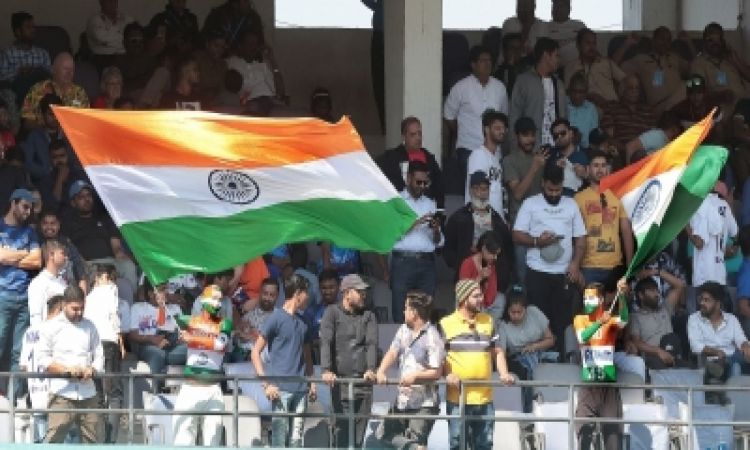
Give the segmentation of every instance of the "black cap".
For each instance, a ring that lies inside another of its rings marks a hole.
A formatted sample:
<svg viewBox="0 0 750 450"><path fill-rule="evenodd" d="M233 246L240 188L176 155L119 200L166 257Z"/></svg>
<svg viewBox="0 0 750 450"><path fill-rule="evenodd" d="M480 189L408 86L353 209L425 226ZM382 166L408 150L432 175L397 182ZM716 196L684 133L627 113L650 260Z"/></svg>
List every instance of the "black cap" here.
<svg viewBox="0 0 750 450"><path fill-rule="evenodd" d="M589 145L601 145L605 141L610 138L607 132L600 128L594 128L589 134Z"/></svg>
<svg viewBox="0 0 750 450"><path fill-rule="evenodd" d="M470 179L470 183L469 183L471 187L484 183L488 184L489 186L490 182L489 179L484 171L479 170L471 174Z"/></svg>
<svg viewBox="0 0 750 450"><path fill-rule="evenodd" d="M532 118L526 117L521 117L515 121L514 127L515 133L519 134L523 133L532 132L536 132L537 128L535 123Z"/></svg>

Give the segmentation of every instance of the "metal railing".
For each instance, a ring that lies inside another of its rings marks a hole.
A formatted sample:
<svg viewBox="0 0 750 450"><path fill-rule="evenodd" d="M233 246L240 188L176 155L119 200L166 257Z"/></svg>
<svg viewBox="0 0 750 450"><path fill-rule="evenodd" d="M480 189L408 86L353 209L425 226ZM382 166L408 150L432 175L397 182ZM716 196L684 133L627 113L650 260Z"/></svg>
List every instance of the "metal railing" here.
<svg viewBox="0 0 750 450"><path fill-rule="evenodd" d="M534 381L520 381L510 386L502 384L499 380L473 380L460 382L459 413L454 415L442 414L355 414L350 407L347 413L324 412L286 413L270 411L239 411L239 382L270 382L277 383L292 382L325 384L321 377L260 377L252 375L223 375L201 376L198 380L203 384L234 382L232 393L232 410L211 412L184 410L151 410L144 408L135 408L134 401L136 393L135 379L164 380L185 380L196 381L196 377L174 374L126 373L110 374L106 373L96 374L94 378L106 378L127 379L127 408L58 408L50 409L18 408L14 401L16 380L32 378L43 379L72 377L58 374L18 372L0 372L0 379L8 379L8 409L0 407L0 413L9 413L8 427L10 442L15 444L16 418L18 414L39 414L63 412L109 414L128 414L128 428L127 443L133 444L135 439L134 427L136 416L212 415L233 417L233 447L239 447L239 421L241 417L277 417L328 418L332 427L339 419L347 419L349 448L354 448L355 436L355 419L398 419L459 420L462 432L460 436L460 448L466 448L465 423L473 421L512 422L568 422L568 442L570 450L575 448L577 423L605 424L643 424L687 427L686 450L693 450L692 432L697 426L726 426L750 428L750 421L715 421L697 420L693 418L693 393L711 391L750 391L750 386L708 385L671 385ZM681 391L687 392L687 420L661 419L637 419L582 417L575 417L574 391L583 387L604 387L626 389ZM509 416L480 416L464 414L465 388L473 385L490 386L494 388L516 387L535 388L566 388L568 397L568 415L563 417ZM361 386L367 384L360 378L337 378L336 383L340 385L346 384L349 398L354 398L355 385ZM398 380L388 380L387 385L399 385ZM446 380L438 380L434 385L447 385Z"/></svg>

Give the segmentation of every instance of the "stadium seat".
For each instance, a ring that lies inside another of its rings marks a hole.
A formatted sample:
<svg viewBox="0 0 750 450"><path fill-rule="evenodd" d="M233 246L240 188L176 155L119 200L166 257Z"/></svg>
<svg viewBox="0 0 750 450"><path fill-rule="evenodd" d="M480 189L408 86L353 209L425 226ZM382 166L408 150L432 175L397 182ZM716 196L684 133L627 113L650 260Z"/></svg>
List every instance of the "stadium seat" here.
<svg viewBox="0 0 750 450"><path fill-rule="evenodd" d="M643 404L645 400L645 394L644 389L636 388L623 388L621 391L621 396L623 404ZM646 382L639 376L630 372L620 371L617 375L617 379L619 383L635 385L641 385Z"/></svg>
<svg viewBox="0 0 750 450"><path fill-rule="evenodd" d="M260 416L240 416L238 419L239 428L238 439L238 447L243 448L259 447L262 446L261 420ZM225 431L224 435L227 447L235 447L234 438L234 422L232 416L223 416L222 421ZM259 412L258 406L254 399L244 396L238 396L238 411L242 413L245 412ZM226 411L233 411L234 399L232 395L224 396L225 407Z"/></svg>
<svg viewBox="0 0 750 450"><path fill-rule="evenodd" d="M143 408L143 392L153 392L153 380L148 377L137 377L134 379L133 392L133 404L134 408L139 409ZM151 374L150 367L145 362L136 360L131 352L122 362L121 368L123 373L140 374ZM129 405L129 399L128 378L123 379L124 404Z"/></svg>
<svg viewBox="0 0 750 450"><path fill-rule="evenodd" d="M722 443L728 444L726 448L733 448L733 431L731 426L720 426L702 426L693 428L690 438L693 442L692 448L697 449L701 449L714 448L717 444ZM715 405L697 405L693 404L692 419L698 421L732 421L734 414L734 405L730 404L725 406ZM680 402L679 407L680 420L688 420L688 409L687 404ZM687 443L687 427L681 427L681 448L688 448Z"/></svg>
<svg viewBox="0 0 750 450"><path fill-rule="evenodd" d="M167 375L184 375L185 366L179 365L167 365ZM164 385L167 388L169 388L175 391L184 383L184 380L175 378L176 379L166 379Z"/></svg>
<svg viewBox="0 0 750 450"><path fill-rule="evenodd" d="M496 385L493 390L493 403L496 411L513 412L523 412L523 406L521 388L518 386L500 386ZM498 372L493 372L493 380L499 384L500 380Z"/></svg>
<svg viewBox="0 0 750 450"><path fill-rule="evenodd" d="M145 443L149 445L171 445L173 441L172 415L151 415L145 414L143 417L143 434ZM170 411L174 409L174 403L177 395L154 394L147 392L143 392L142 400L144 409L156 411Z"/></svg>
<svg viewBox="0 0 750 450"><path fill-rule="evenodd" d="M703 370L699 369L676 369L656 370L649 370L652 385L678 385L701 386L703 383ZM687 392L654 388L653 393L654 397L661 397L662 401L666 408L668 418L673 419L679 418L679 402L687 403ZM703 391L694 391L693 398L694 405L701 405L705 404L705 399Z"/></svg>
<svg viewBox="0 0 750 450"><path fill-rule="evenodd" d="M750 390L733 390L727 391L727 395L734 407L734 420L750 422ZM739 437L743 443L743 450L750 450L750 426L739 426L735 428L735 435ZM731 377L727 382L728 386L735 386L750 387L750 376L744 375Z"/></svg>
<svg viewBox="0 0 750 450"><path fill-rule="evenodd" d="M625 433L629 436L630 446L630 450L669 450L669 431L668 426L664 425L648 424L638 423L638 424L625 424ZM666 420L666 406L654 403L634 404L623 403L623 418L643 420L651 419L656 420Z"/></svg>
<svg viewBox="0 0 750 450"><path fill-rule="evenodd" d="M450 448L450 437L448 421L443 419L439 420L436 420L429 436L427 445L428 449L447 450ZM447 415L447 410L445 401L442 401L440 407L440 415ZM445 397L441 397L442 400Z"/></svg>
<svg viewBox="0 0 750 450"><path fill-rule="evenodd" d="M549 422L541 420L534 423L535 436L542 443L542 447L546 450L571 450L569 444L569 438L570 424L566 422ZM568 417L570 406L567 400L551 402L544 401L540 402L534 400L532 411L533 416L538 419L563 418Z"/></svg>
<svg viewBox="0 0 750 450"><path fill-rule="evenodd" d="M562 382L580 382L580 367L574 364L558 363L540 363L534 370L533 381ZM534 396L541 395L542 401L546 403L567 401L568 397L568 388L564 387L534 387Z"/></svg>
<svg viewBox="0 0 750 450"><path fill-rule="evenodd" d="M496 421L494 425L493 444L493 448L500 448L504 450L522 450L522 445L521 440L522 436L520 422L518 421ZM513 417L518 418L525 417L524 413L518 413L510 411L495 410L495 417Z"/></svg>

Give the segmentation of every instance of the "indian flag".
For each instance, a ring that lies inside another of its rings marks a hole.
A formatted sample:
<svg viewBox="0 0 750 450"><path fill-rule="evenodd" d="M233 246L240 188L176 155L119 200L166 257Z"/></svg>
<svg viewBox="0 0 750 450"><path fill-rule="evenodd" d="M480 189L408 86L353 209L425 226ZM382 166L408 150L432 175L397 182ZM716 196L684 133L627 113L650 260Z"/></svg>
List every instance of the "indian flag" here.
<svg viewBox="0 0 750 450"><path fill-rule="evenodd" d="M340 246L368 251L387 252L415 221L416 215L382 174L364 149L363 143L348 118L332 125L316 119L259 119L190 111L112 111L55 107L56 115L105 206L145 273L156 283L178 274L193 272L215 272L243 263L284 243L328 239Z"/></svg>
<svg viewBox="0 0 750 450"><path fill-rule="evenodd" d="M620 198L630 218L637 243L637 250L627 271L627 277L635 273L650 259L664 249L687 224L706 196L711 192L728 157L727 149L714 146L698 146L709 132L712 124L711 115L698 122L658 152L603 179L600 185L600 192L610 189Z"/></svg>

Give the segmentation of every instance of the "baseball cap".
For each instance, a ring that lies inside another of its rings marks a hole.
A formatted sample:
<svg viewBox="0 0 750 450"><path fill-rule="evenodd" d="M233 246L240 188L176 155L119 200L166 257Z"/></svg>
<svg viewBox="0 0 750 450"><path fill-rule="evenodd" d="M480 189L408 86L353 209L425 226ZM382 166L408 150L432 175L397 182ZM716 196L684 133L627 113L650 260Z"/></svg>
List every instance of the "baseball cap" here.
<svg viewBox="0 0 750 450"><path fill-rule="evenodd" d="M343 278L340 284L340 291L345 291L350 289L361 290L368 289L369 285L363 281L363 280L359 275L355 274L350 274L343 277Z"/></svg>
<svg viewBox="0 0 750 450"><path fill-rule="evenodd" d="M22 188L18 188L20 189L16 189L12 192L9 201L18 200L24 200L30 203L34 203L34 199L32 194L29 190Z"/></svg>
<svg viewBox="0 0 750 450"><path fill-rule="evenodd" d="M479 170L471 174L470 179L469 185L472 187L484 183L489 185L490 183L486 173L483 171Z"/></svg>
<svg viewBox="0 0 750 450"><path fill-rule="evenodd" d="M532 132L536 132L537 128L534 120L528 117L521 117L515 121L514 127L515 133L519 134L523 133Z"/></svg>
<svg viewBox="0 0 750 450"><path fill-rule="evenodd" d="M70 186L69 191L69 198L73 198L85 188L87 188L93 191L93 187L89 183L84 180L77 180Z"/></svg>

